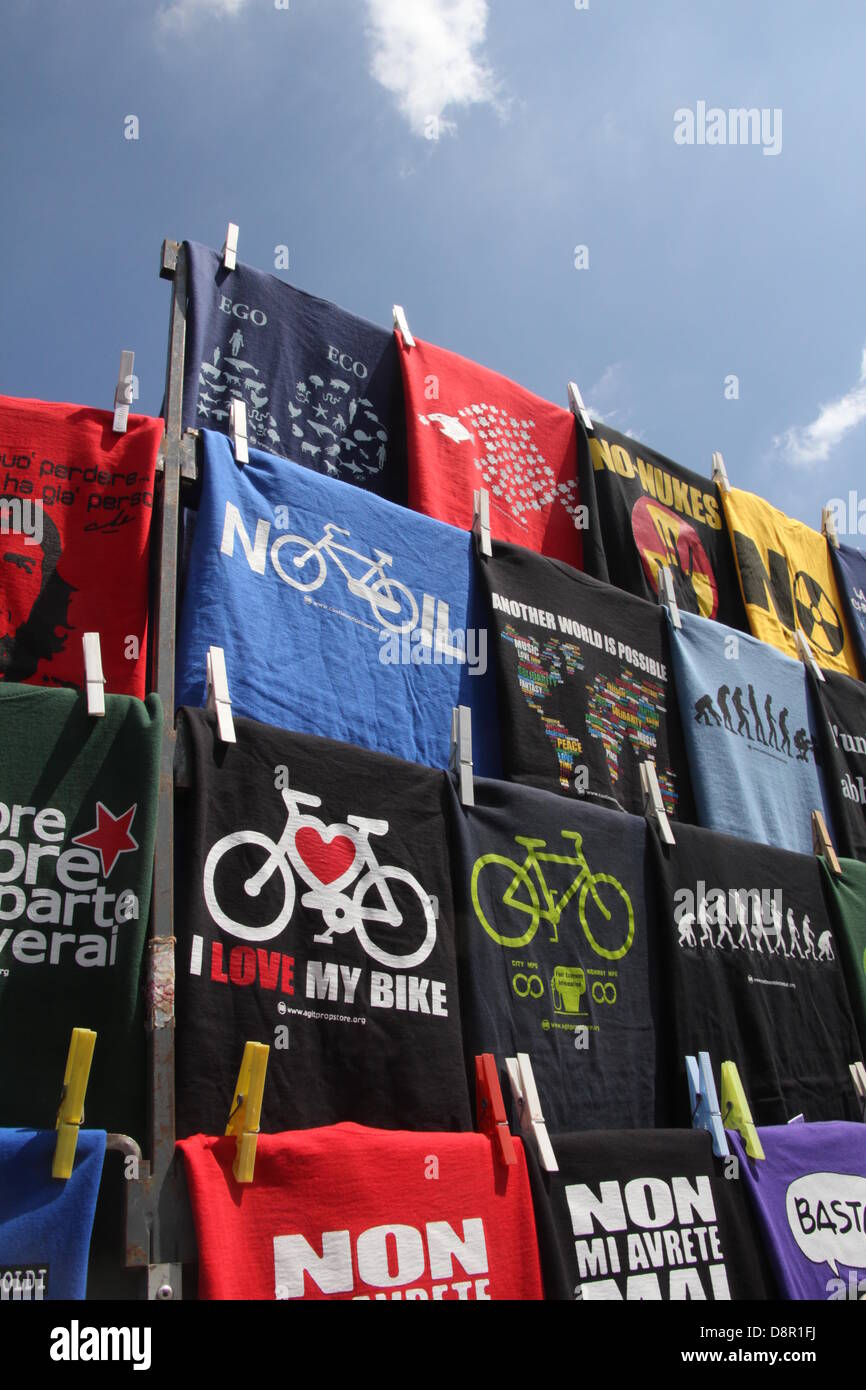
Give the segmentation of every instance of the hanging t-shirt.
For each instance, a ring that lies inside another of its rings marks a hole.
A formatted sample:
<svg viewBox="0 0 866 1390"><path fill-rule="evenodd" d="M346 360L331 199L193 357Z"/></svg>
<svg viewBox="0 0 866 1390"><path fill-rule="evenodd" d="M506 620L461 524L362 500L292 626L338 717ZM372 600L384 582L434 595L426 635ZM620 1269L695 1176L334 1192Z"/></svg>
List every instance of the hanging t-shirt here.
<svg viewBox="0 0 866 1390"><path fill-rule="evenodd" d="M4 750L0 775L0 1056L17 1059L0 1075L0 1125L48 1128L54 1125L71 1032L77 1025L97 1032L87 1097L87 1123L144 1139L145 1043L140 985L150 900L162 722L162 707L156 694L144 702L108 694L104 718L89 718L83 695L10 684L0 687L0 746Z"/></svg>
<svg viewBox="0 0 866 1390"><path fill-rule="evenodd" d="M840 859L841 875L833 873L825 859L820 858L823 885L848 989L852 1011L861 1041L861 1053L857 1056L866 1056L866 864L850 859Z"/></svg>
<svg viewBox="0 0 866 1390"><path fill-rule="evenodd" d="M498 1163L490 1139L481 1134L405 1133L343 1123L330 1127L258 1137L254 1183L240 1187L231 1175L237 1141L198 1135L181 1142L199 1248L199 1297L206 1299L418 1301L541 1300L542 1291L532 1205L523 1144L515 1138L517 1163L507 1168Z"/></svg>
<svg viewBox="0 0 866 1390"><path fill-rule="evenodd" d="M510 779L641 815L643 808L639 762L654 759L668 815L691 819L693 811L661 610L561 564L535 555L522 547L494 541L492 559L478 553L479 568L489 591L498 670L503 762Z"/></svg>
<svg viewBox="0 0 866 1390"><path fill-rule="evenodd" d="M848 618L850 631L855 641L859 655L861 672L866 673L866 554L858 548L840 543L830 547L834 571L842 601Z"/></svg>
<svg viewBox="0 0 866 1390"><path fill-rule="evenodd" d="M726 1180L724 1162L714 1158L710 1136L703 1130L665 1129L561 1135L553 1141L559 1172L543 1174L534 1184L537 1214L541 1202L551 1211L557 1249L543 1263L547 1296L582 1301L646 1300L653 1301L766 1299L773 1296L747 1199L740 1183Z"/></svg>
<svg viewBox="0 0 866 1390"><path fill-rule="evenodd" d="M261 1127L271 1132L351 1120L392 1129L471 1129L469 1095L462 1058L452 904L445 824L446 774L321 739L292 734L236 718L237 744L218 744L213 714L184 710L192 786L191 829L184 855L183 911L177 913L177 1131L181 1136L225 1128L245 1041L271 1045Z"/></svg>
<svg viewBox="0 0 866 1390"><path fill-rule="evenodd" d="M454 874L460 932L461 998L467 1061L486 1051L501 1057L529 1053L546 1123L552 1132L618 1126L651 1127L656 1121L655 971L654 894L647 881L646 822L639 818L576 803L533 789L475 778L475 808L463 807L454 793L452 819L456 848Z"/></svg>
<svg viewBox="0 0 866 1390"><path fill-rule="evenodd" d="M741 588L752 634L792 657L799 656L794 635L799 628L807 638L820 666L859 677L858 657L836 583L827 538L752 494L734 488L721 494L738 570Z"/></svg>
<svg viewBox="0 0 866 1390"><path fill-rule="evenodd" d="M227 438L207 431L204 437L204 477L180 620L177 662L178 704L205 704L207 650L212 644L224 648L232 707L237 713L272 724L326 736L438 767L449 765L452 708L463 703L473 711L473 753L478 771L495 776L499 767L495 674L487 650L487 606L477 579L471 535L252 449L248 465L237 466Z"/></svg>
<svg viewBox="0 0 866 1390"><path fill-rule="evenodd" d="M146 675L149 550L155 469L164 421L130 413L126 434L112 432L113 413L79 406L0 396L0 681L79 687L84 685L83 633L99 631L107 691L144 697Z"/></svg>
<svg viewBox="0 0 866 1390"><path fill-rule="evenodd" d="M690 1121L684 1056L709 1051L718 1081L722 1061L736 1062L756 1123L785 1123L801 1112L808 1120L855 1119L856 1097L847 1068L860 1051L833 933L823 900L816 858L768 848L694 827L677 826L675 847L664 846L654 833L649 836L659 875L659 934L663 968L668 974L672 1007L664 1013L669 1022L677 1076L674 1096L682 1124Z"/></svg>
<svg viewBox="0 0 866 1390"><path fill-rule="evenodd" d="M216 251L188 241L189 313L184 380L184 426L228 432L231 399L245 401L249 442L262 449L401 501L405 500L406 439L402 381L393 333L244 264L228 272Z"/></svg>
<svg viewBox="0 0 866 1390"><path fill-rule="evenodd" d="M0 1302L85 1299L89 1250L106 1146L106 1131L80 1129L72 1172L68 1180L53 1179L51 1169L58 1138L54 1130L15 1129L0 1129Z"/></svg>
<svg viewBox="0 0 866 1390"><path fill-rule="evenodd" d="M811 811L821 810L832 825L822 774L816 759L820 756L817 721L809 700L805 664L786 657L765 643L727 627L682 612L679 630L669 621L670 649L699 822L704 826L724 832L732 830L750 840L810 854L812 846Z"/></svg>
<svg viewBox="0 0 866 1390"><path fill-rule="evenodd" d="M572 413L537 396L508 379L454 353L419 341L407 350L398 331L396 338L404 377L409 463L409 504L421 512L468 531L473 525L473 492L481 487L489 491L491 535L582 567L582 529L586 522L586 508L581 508L577 482L576 423Z"/></svg>
<svg viewBox="0 0 866 1390"><path fill-rule="evenodd" d="M866 860L866 685L841 674L827 671L823 682L807 667L808 681L820 739L825 787L832 810L834 827L838 840L835 847L841 854Z"/></svg>
<svg viewBox="0 0 866 1390"><path fill-rule="evenodd" d="M716 484L608 427L594 422L592 435L578 429L579 491L590 512L590 528L584 539L584 568L596 577L649 601L658 601L659 569L666 566L671 572L679 608L744 629L748 626ZM596 545L587 544L589 534Z"/></svg>
<svg viewBox="0 0 866 1390"><path fill-rule="evenodd" d="M839 1123L806 1123L759 1128L758 1133L766 1157L762 1161L748 1158L740 1134L729 1131L729 1141L740 1162L740 1182L730 1185L746 1187L774 1270L781 1297L794 1300L856 1300L866 1295L866 1125Z"/></svg>

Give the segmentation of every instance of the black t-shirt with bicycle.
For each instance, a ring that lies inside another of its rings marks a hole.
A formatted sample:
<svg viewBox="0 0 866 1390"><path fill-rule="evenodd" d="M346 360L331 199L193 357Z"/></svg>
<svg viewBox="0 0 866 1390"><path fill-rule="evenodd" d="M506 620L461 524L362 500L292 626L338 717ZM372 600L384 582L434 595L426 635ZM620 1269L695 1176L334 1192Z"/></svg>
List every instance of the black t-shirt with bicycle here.
<svg viewBox="0 0 866 1390"><path fill-rule="evenodd" d="M499 1058L529 1053L544 1114L551 1133L594 1128L653 1126L657 1121L654 927L644 820L571 801L535 789L476 778L474 808L463 807L451 791L461 989L467 1062L478 1052L493 1052Z"/></svg>
<svg viewBox="0 0 866 1390"><path fill-rule="evenodd" d="M178 929L177 1135L221 1132L226 1123L245 1041L270 1044L261 1126L265 1133L351 1121L380 1128L459 1130L473 1127L460 1038L453 915L445 819L448 778L441 772L314 736L293 734L242 718L235 719L236 745L218 744L212 713L188 709L182 712L182 736L188 745L191 790Z"/></svg>

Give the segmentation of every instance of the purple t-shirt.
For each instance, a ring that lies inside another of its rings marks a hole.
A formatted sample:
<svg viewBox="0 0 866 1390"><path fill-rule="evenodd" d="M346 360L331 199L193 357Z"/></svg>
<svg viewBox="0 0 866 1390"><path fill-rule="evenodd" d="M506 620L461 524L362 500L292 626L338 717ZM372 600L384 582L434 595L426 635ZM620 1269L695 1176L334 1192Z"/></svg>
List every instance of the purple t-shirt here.
<svg viewBox="0 0 866 1390"><path fill-rule="evenodd" d="M801 1300L855 1300L866 1293L866 1125L846 1122L822 1122L758 1128L758 1133L766 1156L763 1161L748 1158L740 1134L727 1131L732 1150L740 1159L740 1178L745 1182L783 1298Z"/></svg>

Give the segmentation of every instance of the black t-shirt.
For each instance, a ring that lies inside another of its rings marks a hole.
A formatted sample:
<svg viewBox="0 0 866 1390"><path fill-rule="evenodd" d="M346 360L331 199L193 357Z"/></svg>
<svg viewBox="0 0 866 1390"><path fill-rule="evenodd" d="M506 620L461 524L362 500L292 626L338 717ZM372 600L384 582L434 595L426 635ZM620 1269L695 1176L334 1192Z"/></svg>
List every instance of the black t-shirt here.
<svg viewBox="0 0 866 1390"><path fill-rule="evenodd" d="M678 604L680 608L748 631L734 560L716 483L675 463L646 446L596 422L592 436L578 429L578 451L581 497L590 510L589 544L584 540L584 568L598 578L653 602L658 600L658 569L666 565L671 571Z"/></svg>
<svg viewBox="0 0 866 1390"><path fill-rule="evenodd" d="M542 1174L536 1162L531 1167L546 1297L561 1300L741 1300L774 1298L775 1292L765 1255L759 1243L743 1182L726 1179L726 1161L714 1158L710 1136L704 1130L607 1131L559 1136L553 1142L560 1171Z"/></svg>
<svg viewBox="0 0 866 1390"><path fill-rule="evenodd" d="M530 1057L546 1121L551 1132L600 1127L651 1126L657 1121L655 989L656 948L652 885L644 819L567 801L542 791L476 778L474 808L466 808L453 797L454 869L464 1034L468 1060L487 1051L501 1058L525 1051Z"/></svg>
<svg viewBox="0 0 866 1390"><path fill-rule="evenodd" d="M518 546L494 541L492 559L479 554L479 564L489 591L499 680L504 765L509 779L639 815L644 811L638 763L653 758L668 815L689 821L695 819L668 651L664 610Z"/></svg>
<svg viewBox="0 0 866 1390"><path fill-rule="evenodd" d="M866 861L866 685L841 673L825 671L823 683L807 668L823 757L824 782L833 817L833 828L838 839L837 852L844 856Z"/></svg>
<svg viewBox="0 0 866 1390"><path fill-rule="evenodd" d="M211 712L187 709L180 713L188 742L192 786L177 924L177 1135L223 1132L245 1041L270 1044L261 1128L267 1132L352 1121L379 1128L460 1130L473 1128L462 1051L445 815L447 776L437 771L317 737L290 733L237 717L235 746L218 744Z"/></svg>
<svg viewBox="0 0 866 1390"><path fill-rule="evenodd" d="M654 832L650 835L660 879L659 927L662 961L669 977L672 1007L665 1014L671 1020L677 1075L675 1092L682 1123L690 1122L684 1056L709 1051L717 1080L723 1060L736 1062L757 1125L784 1124L801 1112L808 1121L857 1118L848 1065L860 1052L835 942L826 912L817 861L812 857L758 845L695 827L677 826L675 847L663 846Z"/></svg>

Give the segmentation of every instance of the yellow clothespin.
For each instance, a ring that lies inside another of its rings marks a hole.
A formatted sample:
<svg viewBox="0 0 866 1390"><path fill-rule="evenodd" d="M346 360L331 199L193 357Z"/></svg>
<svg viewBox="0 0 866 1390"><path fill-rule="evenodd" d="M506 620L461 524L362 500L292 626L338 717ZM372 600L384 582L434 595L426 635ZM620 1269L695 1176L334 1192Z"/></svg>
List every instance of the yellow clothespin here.
<svg viewBox="0 0 866 1390"><path fill-rule="evenodd" d="M84 1119L84 1100L89 1078L94 1048L97 1035L94 1031L82 1028L73 1028L65 1070L61 1099L56 1121L57 1139L52 1165L52 1177L67 1180L72 1173L76 1151L79 1131Z"/></svg>
<svg viewBox="0 0 866 1390"><path fill-rule="evenodd" d="M237 1151L233 1167L234 1178L240 1183L249 1183L253 1181L257 1142L269 1049L269 1045L253 1042L246 1042L225 1135L237 1135Z"/></svg>
<svg viewBox="0 0 866 1390"><path fill-rule="evenodd" d="M736 1130L741 1136L744 1142L747 1155L755 1159L765 1160L765 1154L758 1135L736 1064L731 1061L724 1061L721 1068L721 1110L723 1122L726 1128Z"/></svg>

